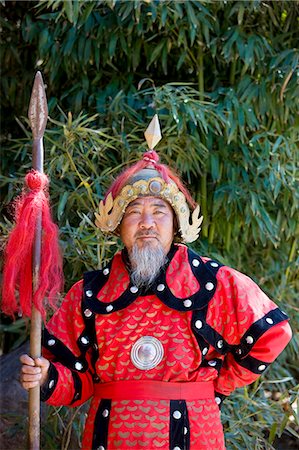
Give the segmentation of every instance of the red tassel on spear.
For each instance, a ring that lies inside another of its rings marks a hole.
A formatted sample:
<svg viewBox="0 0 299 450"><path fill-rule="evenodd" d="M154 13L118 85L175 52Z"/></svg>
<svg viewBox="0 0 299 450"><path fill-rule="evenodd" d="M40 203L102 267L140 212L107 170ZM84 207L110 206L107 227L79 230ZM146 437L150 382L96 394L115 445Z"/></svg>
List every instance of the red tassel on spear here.
<svg viewBox="0 0 299 450"><path fill-rule="evenodd" d="M41 336L42 320L46 317L46 310L43 299L48 299L48 305L55 307L55 296L62 288L63 283L62 260L58 244L58 227L52 222L47 191L49 180L43 172L43 137L47 121L48 112L46 95L41 73L37 72L34 82L28 114L33 136L33 170L26 175L25 181L26 185L20 197L16 202L15 213L15 226L9 237L4 256L5 260L3 276L3 292L2 311L9 316L19 312L31 318L30 341L30 354L33 359L41 356ZM40 446L40 390L38 386L29 390L29 450L38 450Z"/></svg>

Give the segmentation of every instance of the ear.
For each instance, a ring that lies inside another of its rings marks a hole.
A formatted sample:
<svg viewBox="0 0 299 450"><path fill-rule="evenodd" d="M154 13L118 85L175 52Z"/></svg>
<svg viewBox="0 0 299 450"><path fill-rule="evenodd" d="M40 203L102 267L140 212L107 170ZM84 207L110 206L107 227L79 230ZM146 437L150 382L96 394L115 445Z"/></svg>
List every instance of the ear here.
<svg viewBox="0 0 299 450"><path fill-rule="evenodd" d="M178 233L178 228L179 230L177 218L175 213L173 210L173 223L174 237L176 237Z"/></svg>

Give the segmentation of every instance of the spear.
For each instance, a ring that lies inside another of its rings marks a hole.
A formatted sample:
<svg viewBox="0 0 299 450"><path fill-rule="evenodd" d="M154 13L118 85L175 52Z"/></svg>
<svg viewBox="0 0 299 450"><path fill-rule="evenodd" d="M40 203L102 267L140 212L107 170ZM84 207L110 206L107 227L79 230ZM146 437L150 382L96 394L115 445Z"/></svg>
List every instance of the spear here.
<svg viewBox="0 0 299 450"><path fill-rule="evenodd" d="M34 170L43 173L44 150L43 147L43 138L48 116L48 111L46 93L41 73L37 71L33 86L28 113L29 122L32 130L33 140L33 144L32 165ZM40 388L38 386L29 390L29 446L30 450L38 450L40 447ZM37 216L34 241L32 268L32 277L33 293L37 291L39 284L39 280L41 261L42 227L42 211L39 210ZM41 312L34 306L32 306L30 336L30 354L33 359L41 356L41 339L42 321Z"/></svg>
<svg viewBox="0 0 299 450"><path fill-rule="evenodd" d="M16 201L15 214L15 225L9 236L4 256L2 312L15 318L16 311L31 318L30 341L30 354L33 359L41 356L41 343L42 321L46 318L45 298L47 298L48 305L55 308L55 299L63 284L62 260L58 244L58 228L52 221L49 204L47 188L49 180L43 172L43 161L44 157L43 144L43 138L48 116L47 99L41 73L37 72L35 78L31 96L28 114L33 137L33 147L32 170L25 176L25 185L21 197ZM36 387L29 390L29 450L36 450L40 449L40 388Z"/></svg>

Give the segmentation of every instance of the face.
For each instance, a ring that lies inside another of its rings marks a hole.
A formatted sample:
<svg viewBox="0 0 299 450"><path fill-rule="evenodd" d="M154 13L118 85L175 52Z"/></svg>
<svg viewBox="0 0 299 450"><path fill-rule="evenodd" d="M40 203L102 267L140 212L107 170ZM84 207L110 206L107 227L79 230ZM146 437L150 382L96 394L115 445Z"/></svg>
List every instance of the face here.
<svg viewBox="0 0 299 450"><path fill-rule="evenodd" d="M131 202L128 206L123 217L120 227L120 236L126 248L130 251L135 243L140 248L147 246L156 246L161 245L167 254L170 249L174 235L174 214L170 205L165 201L159 198L153 197L141 197Z"/></svg>

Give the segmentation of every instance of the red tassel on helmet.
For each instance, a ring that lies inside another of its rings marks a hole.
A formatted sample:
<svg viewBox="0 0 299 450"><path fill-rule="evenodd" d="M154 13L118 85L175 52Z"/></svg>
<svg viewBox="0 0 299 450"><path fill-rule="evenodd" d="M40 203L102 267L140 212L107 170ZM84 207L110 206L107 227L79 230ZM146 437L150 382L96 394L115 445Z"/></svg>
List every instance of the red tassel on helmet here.
<svg viewBox="0 0 299 450"><path fill-rule="evenodd" d="M27 189L23 190L21 197L16 201L15 216L16 224L9 237L5 252L3 279L2 312L11 316L18 312L30 317L32 303L40 312L45 320L46 310L43 303L46 296L48 305L55 309L55 299L58 292L62 290L63 280L62 259L58 244L58 228L52 221L48 198L48 179L46 175L36 171L31 171L25 178ZM37 290L33 295L32 276L32 263L36 222L40 212L42 216L42 235L41 262Z"/></svg>

